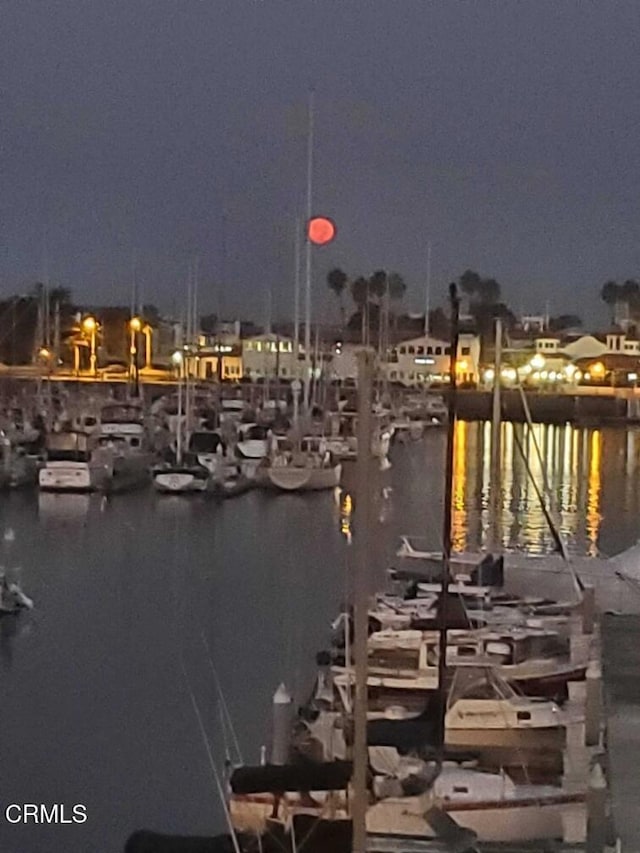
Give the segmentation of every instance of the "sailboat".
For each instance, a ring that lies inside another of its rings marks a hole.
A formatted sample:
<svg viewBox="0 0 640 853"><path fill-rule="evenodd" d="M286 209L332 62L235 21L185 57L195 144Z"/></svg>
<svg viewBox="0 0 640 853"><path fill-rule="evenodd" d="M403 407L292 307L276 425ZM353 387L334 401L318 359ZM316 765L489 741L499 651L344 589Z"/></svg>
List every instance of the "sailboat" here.
<svg viewBox="0 0 640 853"><path fill-rule="evenodd" d="M310 436L302 439L299 446L293 446L286 448L277 445L264 469L269 485L284 491L315 491L336 488L340 482L342 466L329 451L323 438Z"/></svg>
<svg viewBox="0 0 640 853"><path fill-rule="evenodd" d="M175 446L175 450L168 450L169 458L152 469L152 478L154 487L159 493L168 494L182 494L207 492L213 490L215 483L211 470L199 460L197 451L183 450L182 395L179 394L179 412Z"/></svg>

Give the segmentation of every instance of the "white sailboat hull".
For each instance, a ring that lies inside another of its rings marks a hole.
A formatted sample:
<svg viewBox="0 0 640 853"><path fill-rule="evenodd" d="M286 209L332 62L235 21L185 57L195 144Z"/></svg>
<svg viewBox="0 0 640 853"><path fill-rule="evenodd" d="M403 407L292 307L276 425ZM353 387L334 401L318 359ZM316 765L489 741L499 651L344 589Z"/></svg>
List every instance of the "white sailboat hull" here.
<svg viewBox="0 0 640 853"><path fill-rule="evenodd" d="M181 494L208 491L210 479L197 477L193 474L188 472L178 472L170 471L154 472L153 479L154 488L161 493L166 493Z"/></svg>
<svg viewBox="0 0 640 853"><path fill-rule="evenodd" d="M439 804L460 826L476 833L479 841L490 842L520 842L563 839L565 832L564 828L573 815L579 817L585 815L584 797L580 795L569 796L560 794L555 797L517 801L506 799L502 801L454 803L445 800ZM425 803L422 797L382 800L367 810L367 834L390 839L402 837L434 838L434 832L424 819Z"/></svg>
<svg viewBox="0 0 640 853"><path fill-rule="evenodd" d="M268 479L271 485L285 491L311 491L331 489L339 485L342 467L338 464L333 466L324 468L307 466L298 467L293 465L273 466L268 469Z"/></svg>

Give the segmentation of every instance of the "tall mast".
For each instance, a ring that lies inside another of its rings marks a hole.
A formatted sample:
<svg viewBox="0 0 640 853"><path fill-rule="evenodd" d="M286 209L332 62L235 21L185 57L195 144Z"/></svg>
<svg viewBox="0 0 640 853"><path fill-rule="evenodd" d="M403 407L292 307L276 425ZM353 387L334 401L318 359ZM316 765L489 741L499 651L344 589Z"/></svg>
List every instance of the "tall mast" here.
<svg viewBox="0 0 640 853"><path fill-rule="evenodd" d="M353 761L353 806L352 810L353 830L353 853L366 853L367 770L368 766L367 731L367 712L368 704L367 685L368 663L368 585L371 473L371 418L373 371L374 358L372 350L364 349L358 353L358 420L357 431L358 451L356 465L356 549L354 573L354 646L353 651L355 664L354 738Z"/></svg>
<svg viewBox="0 0 640 853"><path fill-rule="evenodd" d="M430 319L429 321L430 303L431 275L431 244L429 241L427 248L427 268L426 275L425 298L425 308L424 331L425 337L428 337L430 332Z"/></svg>
<svg viewBox="0 0 640 853"><path fill-rule="evenodd" d="M439 643L438 672L438 741L440 761L443 754L445 742L445 728L447 689L447 612L448 590L451 577L450 568L452 541L451 525L452 521L452 504L456 417L457 407L457 386L456 379L459 330L459 310L460 304L455 283L451 283L449 290L451 315L450 350L447 441L446 450L445 485L442 532L443 554L440 595L438 609Z"/></svg>
<svg viewBox="0 0 640 853"><path fill-rule="evenodd" d="M307 412L310 405L310 395L311 339L311 313L312 245L307 232L309 222L312 217L313 162L314 122L314 92L312 89L309 93L308 110L307 161L307 184L305 238L305 360L304 398Z"/></svg>
<svg viewBox="0 0 640 853"><path fill-rule="evenodd" d="M300 236L300 222L296 216L294 236L294 323L293 346L293 370L294 382L299 383L299 336L300 282L300 257L301 253ZM294 429L297 437L298 429L299 389L293 388L293 401L294 405L293 418Z"/></svg>
<svg viewBox="0 0 640 853"><path fill-rule="evenodd" d="M502 319L498 317L495 321L495 349L491 433L490 495L490 520L488 549L492 550L500 547L501 509L501 375L502 353Z"/></svg>

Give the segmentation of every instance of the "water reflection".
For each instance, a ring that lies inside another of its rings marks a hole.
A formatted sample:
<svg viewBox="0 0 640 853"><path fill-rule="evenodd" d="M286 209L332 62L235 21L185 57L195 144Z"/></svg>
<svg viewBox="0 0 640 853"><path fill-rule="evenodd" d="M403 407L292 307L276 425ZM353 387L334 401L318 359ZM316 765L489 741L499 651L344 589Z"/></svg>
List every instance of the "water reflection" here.
<svg viewBox="0 0 640 853"><path fill-rule="evenodd" d="M626 519L634 518L640 502L635 476L640 445L640 432L539 424L532 425L504 423L501 428L500 483L491 483L491 424L460 422L456 425L453 492L452 531L455 550L491 546L491 525L496 523L491 501L491 489L499 489L497 504L499 508L497 538L503 548L524 548L536 552L548 551L553 542L540 500L542 495L570 550L593 555L602 550L603 505L612 519L617 512Z"/></svg>

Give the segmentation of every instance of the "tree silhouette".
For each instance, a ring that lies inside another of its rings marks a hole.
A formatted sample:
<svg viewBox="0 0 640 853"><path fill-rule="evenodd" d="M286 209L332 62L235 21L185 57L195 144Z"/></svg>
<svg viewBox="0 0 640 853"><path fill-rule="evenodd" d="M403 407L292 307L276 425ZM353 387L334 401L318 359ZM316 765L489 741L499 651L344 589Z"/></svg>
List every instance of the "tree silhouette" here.
<svg viewBox="0 0 640 853"><path fill-rule="evenodd" d="M609 307L611 323L613 323L615 318L615 307L620 298L621 292L621 287L614 280L609 280L602 286L600 294L602 301Z"/></svg>
<svg viewBox="0 0 640 853"><path fill-rule="evenodd" d="M404 280L400 274L393 272L388 277L389 296L392 301L398 302L402 300L407 290L407 286Z"/></svg>
<svg viewBox="0 0 640 853"><path fill-rule="evenodd" d="M345 272L339 268L333 268L327 275L327 284L329 288L335 295L338 300L341 320L341 326L344 328L345 322L343 298L343 294L347 286L348 278Z"/></svg>

